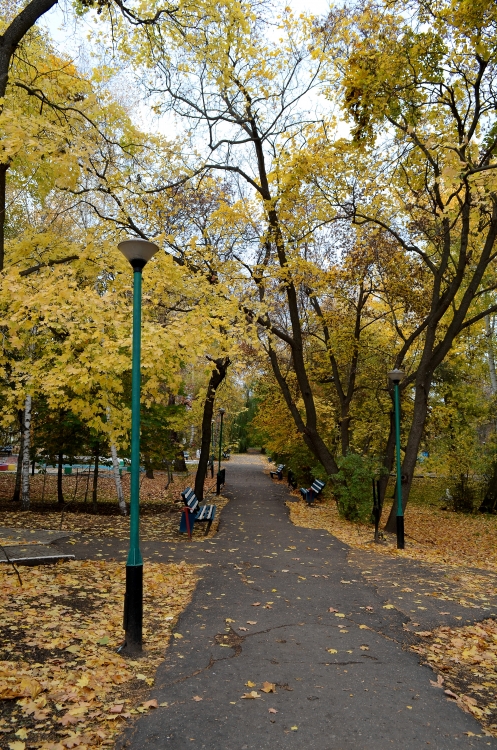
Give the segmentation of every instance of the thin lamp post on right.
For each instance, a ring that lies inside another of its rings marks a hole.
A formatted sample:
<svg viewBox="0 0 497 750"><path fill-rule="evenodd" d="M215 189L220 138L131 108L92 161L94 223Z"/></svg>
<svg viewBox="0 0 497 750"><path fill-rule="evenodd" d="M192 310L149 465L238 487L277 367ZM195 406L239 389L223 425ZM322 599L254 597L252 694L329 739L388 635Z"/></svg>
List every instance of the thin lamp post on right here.
<svg viewBox="0 0 497 750"><path fill-rule="evenodd" d="M397 544L397 549L404 549L405 544L404 537L404 515L402 501L402 485L401 466L400 443L400 401L399 386L405 375L404 371L397 369L388 372L388 377L394 388L394 411L395 427L396 449L396 484L397 506L396 522Z"/></svg>
<svg viewBox="0 0 497 750"><path fill-rule="evenodd" d="M225 409L221 408L219 409L220 419L219 448L218 461L217 486L216 493L218 495L220 494L221 480L221 471L222 449L222 445L223 423L223 418L225 413Z"/></svg>
<svg viewBox="0 0 497 750"><path fill-rule="evenodd" d="M215 421L213 418L211 421L211 458L210 462L211 472L211 478L215 477L214 476L215 450Z"/></svg>

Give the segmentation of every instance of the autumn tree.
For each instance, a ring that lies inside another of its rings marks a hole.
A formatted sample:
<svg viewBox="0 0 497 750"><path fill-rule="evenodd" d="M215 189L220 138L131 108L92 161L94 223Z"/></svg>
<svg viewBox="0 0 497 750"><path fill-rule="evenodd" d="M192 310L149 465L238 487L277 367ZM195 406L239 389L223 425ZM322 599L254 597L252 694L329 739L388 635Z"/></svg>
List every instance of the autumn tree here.
<svg viewBox="0 0 497 750"><path fill-rule="evenodd" d="M392 366L401 367L415 348L417 355L401 387L405 394L413 389L414 404L402 466L404 507L408 498L427 415L432 379L460 334L495 310L495 304L486 305L487 294L496 287L495 266L497 233L496 152L497 145L495 4L487 2L476 9L464 3L410 3L408 18L403 4L378 8L369 4L357 11L355 32L349 38L342 70L343 102L352 120L354 145L358 154L359 178L338 189L343 197L335 203L355 224L376 226L389 233L406 255L421 264L426 274L427 311L415 325L395 321L402 342L392 358ZM387 527L391 531L396 521L393 507Z"/></svg>

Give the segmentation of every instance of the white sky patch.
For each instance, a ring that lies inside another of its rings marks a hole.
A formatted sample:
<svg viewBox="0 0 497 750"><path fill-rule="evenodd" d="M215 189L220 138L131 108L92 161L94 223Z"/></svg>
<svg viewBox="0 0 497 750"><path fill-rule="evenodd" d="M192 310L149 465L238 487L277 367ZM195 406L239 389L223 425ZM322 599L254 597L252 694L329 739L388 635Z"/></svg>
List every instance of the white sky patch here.
<svg viewBox="0 0 497 750"><path fill-rule="evenodd" d="M70 57L81 71L87 74L102 61L101 52L89 38L95 30L95 14L91 12L77 18L68 0L61 0L61 2L44 15L40 23L48 32L53 40L57 51ZM134 82L132 74L128 77L124 71L113 78L110 88L114 97L128 112L137 127L147 132L158 132L171 139L183 132L186 124L170 112L159 117L152 111L143 92ZM311 13L315 15L324 15L329 11L330 5L329 0L288 0L287 4L297 17L300 13ZM339 137L349 135L349 129L345 122L339 122L337 130ZM320 98L316 92L309 92L309 105L314 109ZM112 53L109 48L109 62ZM275 7L275 12L281 10Z"/></svg>

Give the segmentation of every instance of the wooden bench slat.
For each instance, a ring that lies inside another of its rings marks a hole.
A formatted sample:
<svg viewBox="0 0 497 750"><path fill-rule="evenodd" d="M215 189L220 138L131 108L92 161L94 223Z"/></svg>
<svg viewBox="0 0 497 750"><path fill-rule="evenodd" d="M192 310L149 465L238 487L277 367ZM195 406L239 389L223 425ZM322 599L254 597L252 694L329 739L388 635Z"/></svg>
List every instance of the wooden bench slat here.
<svg viewBox="0 0 497 750"><path fill-rule="evenodd" d="M180 533L184 533L190 531L191 535L195 521L203 522L207 522L207 526L205 536L209 531L215 516L216 505L212 504L200 505L198 500L192 488L188 487L180 494L185 504L185 508L188 508L188 525L185 515L185 509L183 509L179 529Z"/></svg>

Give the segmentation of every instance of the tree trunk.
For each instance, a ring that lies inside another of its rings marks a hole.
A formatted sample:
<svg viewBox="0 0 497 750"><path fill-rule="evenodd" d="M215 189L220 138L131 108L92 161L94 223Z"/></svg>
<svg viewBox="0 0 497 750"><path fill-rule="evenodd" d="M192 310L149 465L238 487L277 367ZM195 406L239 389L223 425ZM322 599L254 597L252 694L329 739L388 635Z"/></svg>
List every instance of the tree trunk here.
<svg viewBox="0 0 497 750"><path fill-rule="evenodd" d="M0 271L3 271L5 260L5 231L6 209L6 180L9 164L3 162L0 166Z"/></svg>
<svg viewBox="0 0 497 750"><path fill-rule="evenodd" d="M12 499L13 502L19 502L21 498L21 488L22 466L24 451L23 452L24 444L24 415L23 410L18 410L18 417L20 428L20 448L17 463L15 487Z"/></svg>
<svg viewBox="0 0 497 750"><path fill-rule="evenodd" d="M99 461L99 453L100 447L97 441L95 448L95 463L93 476L92 497L92 501L95 513L97 509L98 497L98 483Z"/></svg>
<svg viewBox="0 0 497 750"><path fill-rule="evenodd" d="M493 344L494 324L489 315L485 315L485 323L487 343L487 353L488 357L489 371L492 394L497 395L497 379L494 348Z"/></svg>
<svg viewBox="0 0 497 750"><path fill-rule="evenodd" d="M202 424L202 433L199 463L197 469L195 481L195 493L200 503L203 501L204 483L211 451L211 440L212 420L215 396L218 388L224 379L230 363L229 357L216 359L215 362L216 367L212 370L211 377L208 386L204 406Z"/></svg>
<svg viewBox="0 0 497 750"><path fill-rule="evenodd" d="M31 421L31 395L27 395L25 401L23 434L24 438L23 443L22 478L22 510L29 510L30 502L30 443Z"/></svg>
<svg viewBox="0 0 497 750"><path fill-rule="evenodd" d="M58 504L64 504L65 502L63 492L63 452L61 451L58 457L58 464L57 487L57 495L58 501L57 499Z"/></svg>
<svg viewBox="0 0 497 750"><path fill-rule="evenodd" d="M145 474L146 478L153 479L154 479L154 476L152 462L149 454L144 454L144 458Z"/></svg>
<svg viewBox="0 0 497 750"><path fill-rule="evenodd" d="M117 450L115 444L111 442L111 452L113 468L113 472L116 489L118 500L118 504L121 515L126 516L127 512L126 504L124 498L121 479L119 464L119 460L117 454Z"/></svg>

